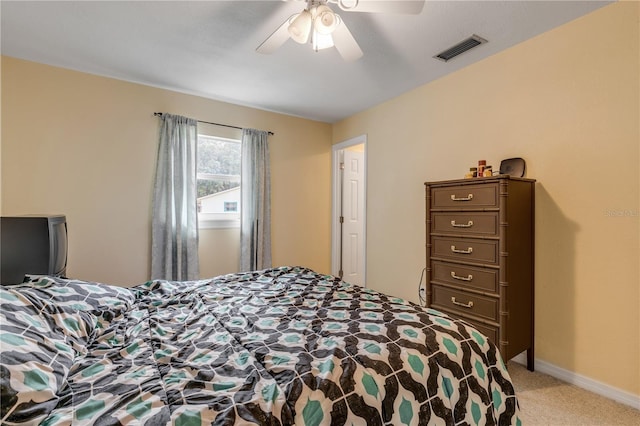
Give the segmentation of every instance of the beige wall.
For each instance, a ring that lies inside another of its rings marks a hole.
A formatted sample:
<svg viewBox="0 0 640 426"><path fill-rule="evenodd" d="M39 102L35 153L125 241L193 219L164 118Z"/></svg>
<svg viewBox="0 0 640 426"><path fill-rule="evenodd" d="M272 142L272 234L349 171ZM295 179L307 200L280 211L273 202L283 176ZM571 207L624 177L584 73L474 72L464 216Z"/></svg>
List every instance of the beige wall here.
<svg viewBox="0 0 640 426"><path fill-rule="evenodd" d="M607 7L462 70L334 125L334 144L364 133L368 134L367 283L372 288L417 301L417 286L424 263L424 181L459 178L481 158L497 168L501 159L519 156L527 160L528 176L536 179L536 346L538 358L634 394L640 395L640 346L639 201L640 89L639 2L622 2Z"/></svg>
<svg viewBox="0 0 640 426"><path fill-rule="evenodd" d="M138 284L148 279L150 266L150 206L158 133L158 119L152 115L154 111L170 112L209 121L269 130L276 134L270 138L272 173L272 248L274 265L304 265L326 273L330 272L330 171L331 125L224 103L197 97L24 61L2 57L2 178L1 211L3 215L38 213L63 213L67 215L70 241L68 275L79 278L122 285ZM237 271L238 230L203 230L201 237L201 277ZM213 129L206 125L207 132L232 137L224 128Z"/></svg>

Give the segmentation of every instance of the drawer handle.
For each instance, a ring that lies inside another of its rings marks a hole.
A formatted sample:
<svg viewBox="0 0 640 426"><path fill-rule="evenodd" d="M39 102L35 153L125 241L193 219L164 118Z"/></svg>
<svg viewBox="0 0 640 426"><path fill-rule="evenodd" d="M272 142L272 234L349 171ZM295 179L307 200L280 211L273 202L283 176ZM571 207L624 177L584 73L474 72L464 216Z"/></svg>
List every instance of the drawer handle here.
<svg viewBox="0 0 640 426"><path fill-rule="evenodd" d="M469 228L473 226L473 221L471 220L469 220L467 224L458 224L454 219L453 221L452 219L451 224L453 227L462 228Z"/></svg>
<svg viewBox="0 0 640 426"><path fill-rule="evenodd" d="M474 275L470 274L466 277L455 275L457 274L453 271L451 271L451 277L458 280L467 281L472 281Z"/></svg>
<svg viewBox="0 0 640 426"><path fill-rule="evenodd" d="M453 304L459 306L467 308L472 308L473 306L473 301L470 301L467 303L466 304L461 302L456 301L456 299L455 297L451 297L451 300Z"/></svg>
<svg viewBox="0 0 640 426"><path fill-rule="evenodd" d="M456 249L456 246L454 245L451 246L451 251L454 253L466 254L470 254L473 252L473 248L471 247L470 247L466 250Z"/></svg>
<svg viewBox="0 0 640 426"><path fill-rule="evenodd" d="M466 197L462 197L458 198L453 193L451 196L451 200L454 201L471 201L473 198L473 194L470 194Z"/></svg>

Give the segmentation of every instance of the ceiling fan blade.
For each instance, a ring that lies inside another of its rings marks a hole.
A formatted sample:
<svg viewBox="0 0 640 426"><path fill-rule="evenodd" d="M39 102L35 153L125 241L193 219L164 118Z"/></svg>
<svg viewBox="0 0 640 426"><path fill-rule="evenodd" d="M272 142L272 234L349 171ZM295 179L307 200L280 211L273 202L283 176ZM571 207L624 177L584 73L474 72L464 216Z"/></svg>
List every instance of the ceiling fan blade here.
<svg viewBox="0 0 640 426"><path fill-rule="evenodd" d="M363 53L355 39L343 21L334 31L332 34L334 44L336 48L345 61L354 61L363 56Z"/></svg>
<svg viewBox="0 0 640 426"><path fill-rule="evenodd" d="M382 13L416 14L420 14L423 9L425 4L425 0L334 0L343 11L365 12Z"/></svg>
<svg viewBox="0 0 640 426"><path fill-rule="evenodd" d="M256 48L256 52L264 54L271 54L286 42L290 37L288 30L289 25L291 17L290 17L279 27L261 44Z"/></svg>

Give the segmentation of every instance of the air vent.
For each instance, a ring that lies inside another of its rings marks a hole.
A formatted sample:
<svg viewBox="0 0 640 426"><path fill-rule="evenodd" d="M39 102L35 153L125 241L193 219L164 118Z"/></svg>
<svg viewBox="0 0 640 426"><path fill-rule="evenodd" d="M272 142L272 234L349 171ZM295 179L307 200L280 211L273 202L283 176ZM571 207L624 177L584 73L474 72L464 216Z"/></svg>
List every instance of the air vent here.
<svg viewBox="0 0 640 426"><path fill-rule="evenodd" d="M474 34L470 37L457 44L433 57L442 61L446 62L471 49L488 41Z"/></svg>

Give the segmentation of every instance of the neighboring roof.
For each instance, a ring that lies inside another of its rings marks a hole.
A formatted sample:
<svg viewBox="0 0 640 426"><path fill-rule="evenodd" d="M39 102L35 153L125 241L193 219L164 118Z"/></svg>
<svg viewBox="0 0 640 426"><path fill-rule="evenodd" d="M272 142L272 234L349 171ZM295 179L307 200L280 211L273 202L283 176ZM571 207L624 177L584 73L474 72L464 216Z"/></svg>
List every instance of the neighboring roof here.
<svg viewBox="0 0 640 426"><path fill-rule="evenodd" d="M240 191L240 186L212 194L197 198L198 201L207 199L212 198L219 197L219 196L233 192Z"/></svg>

